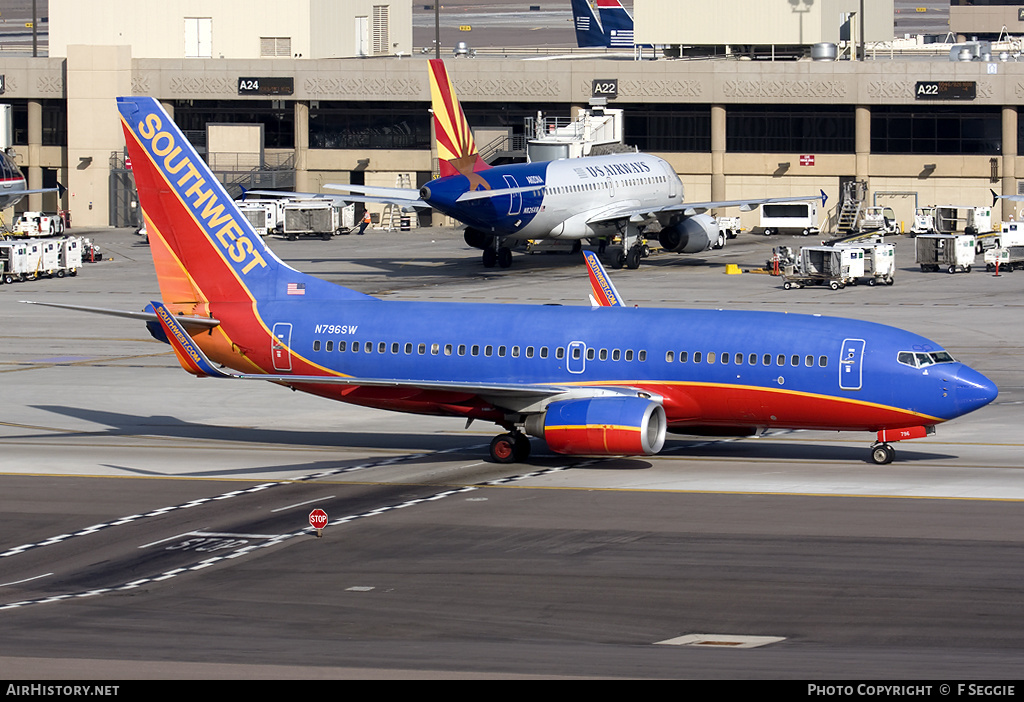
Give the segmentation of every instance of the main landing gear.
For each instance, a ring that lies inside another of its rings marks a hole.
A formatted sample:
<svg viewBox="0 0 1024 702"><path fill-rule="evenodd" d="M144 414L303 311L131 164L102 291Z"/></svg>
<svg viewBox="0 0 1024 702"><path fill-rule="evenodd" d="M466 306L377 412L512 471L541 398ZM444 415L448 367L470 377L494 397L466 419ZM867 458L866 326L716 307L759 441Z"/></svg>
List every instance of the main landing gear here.
<svg viewBox="0 0 1024 702"><path fill-rule="evenodd" d="M490 445L490 458L497 463L506 464L525 461L529 458L531 447L529 439L526 435L518 431L513 431L495 436Z"/></svg>
<svg viewBox="0 0 1024 702"><path fill-rule="evenodd" d="M891 463L895 456L896 450L888 443L881 442L873 445L871 449L871 458L874 463L880 465L885 465Z"/></svg>
<svg viewBox="0 0 1024 702"><path fill-rule="evenodd" d="M496 265L502 268L509 268L512 264L512 251L509 247L501 246L496 247L489 247L483 251L482 260L484 268L492 268Z"/></svg>
<svg viewBox="0 0 1024 702"><path fill-rule="evenodd" d="M641 259L649 255L650 251L643 239L641 229L635 225L627 224L620 232L622 242L621 247L615 247L611 252L611 265L613 269L620 269L624 267L633 270L639 268Z"/></svg>

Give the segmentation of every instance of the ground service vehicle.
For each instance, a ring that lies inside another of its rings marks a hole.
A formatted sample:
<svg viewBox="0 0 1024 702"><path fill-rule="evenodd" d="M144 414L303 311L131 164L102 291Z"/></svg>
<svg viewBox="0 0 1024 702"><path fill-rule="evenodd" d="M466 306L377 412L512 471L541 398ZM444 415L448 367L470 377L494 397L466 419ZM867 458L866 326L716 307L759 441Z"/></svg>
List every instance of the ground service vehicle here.
<svg viewBox="0 0 1024 702"><path fill-rule="evenodd" d="M919 235L916 239L916 261L920 266L922 271L934 271L945 270L951 274L959 271L970 272L976 255L975 246L975 239L974 235L934 234Z"/></svg>
<svg viewBox="0 0 1024 702"><path fill-rule="evenodd" d="M768 203L760 206L760 225L765 236L769 236L781 233L791 233L800 234L805 236L819 233L819 203L815 201L798 201L796 202Z"/></svg>

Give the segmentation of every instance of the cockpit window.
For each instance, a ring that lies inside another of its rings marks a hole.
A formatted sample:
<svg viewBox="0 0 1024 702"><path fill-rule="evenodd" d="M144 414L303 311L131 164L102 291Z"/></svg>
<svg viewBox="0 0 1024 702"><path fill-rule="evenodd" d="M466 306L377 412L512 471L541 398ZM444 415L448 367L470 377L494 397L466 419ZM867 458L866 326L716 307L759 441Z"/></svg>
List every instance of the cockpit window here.
<svg viewBox="0 0 1024 702"><path fill-rule="evenodd" d="M904 351L898 353L898 362L912 367L921 368L940 363L952 363L956 361L951 355L944 351L932 352L914 352Z"/></svg>

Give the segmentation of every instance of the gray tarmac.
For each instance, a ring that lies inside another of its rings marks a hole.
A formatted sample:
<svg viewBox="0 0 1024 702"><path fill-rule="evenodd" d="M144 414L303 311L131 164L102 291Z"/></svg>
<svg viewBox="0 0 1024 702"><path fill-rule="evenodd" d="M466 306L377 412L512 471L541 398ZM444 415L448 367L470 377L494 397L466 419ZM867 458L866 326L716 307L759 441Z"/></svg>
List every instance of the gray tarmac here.
<svg viewBox="0 0 1024 702"><path fill-rule="evenodd" d="M902 326L931 338L997 382L1001 395L991 406L938 428L937 436L898 445L895 463L877 467L867 458L871 435L781 431L750 440L671 437L662 455L643 459L582 459L553 455L537 439L528 464L497 466L485 458L494 427L352 407L262 384L193 379L137 322L18 303L25 299L137 310L159 296L147 246L128 229L90 232L112 259L85 266L77 277L0 286L0 626L0 669L11 679L295 678L516 678L911 679L934 681L1016 678L1024 661L1020 583L1024 581L1024 470L1021 466L1022 379L1019 370L1023 273L923 273L914 266L911 239L896 238L899 270L894 286L783 290L780 279L757 273L775 245L813 243L800 237L742 236L702 256L651 255L638 270L611 272L620 294L640 306L752 309L846 316ZM581 257L556 254L517 255L512 270L485 270L456 230L439 228L269 244L294 267L385 299L587 304L589 286ZM325 509L331 522L318 539L306 520L314 506ZM735 643L741 635L782 639L754 649ZM678 645L679 636L708 635L710 645ZM748 272L727 276L729 262Z"/></svg>

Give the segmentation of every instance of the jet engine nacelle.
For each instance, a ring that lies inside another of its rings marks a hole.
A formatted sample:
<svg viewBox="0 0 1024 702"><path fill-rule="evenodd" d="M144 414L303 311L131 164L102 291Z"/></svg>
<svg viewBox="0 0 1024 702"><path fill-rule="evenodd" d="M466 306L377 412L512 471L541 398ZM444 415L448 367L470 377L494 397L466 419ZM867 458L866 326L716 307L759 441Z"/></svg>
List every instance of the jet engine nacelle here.
<svg viewBox="0 0 1024 702"><path fill-rule="evenodd" d="M712 243L718 240L719 232L717 221L708 214L699 214L686 218L678 223L662 229L659 235L659 241L662 247L667 251L675 253L697 253L708 249Z"/></svg>
<svg viewBox="0 0 1024 702"><path fill-rule="evenodd" d="M486 249L490 247L494 239L494 235L485 233L475 229L467 227L464 233L464 239L467 245L480 249Z"/></svg>
<svg viewBox="0 0 1024 702"><path fill-rule="evenodd" d="M593 398L561 401L550 404L545 413L529 417L526 424L526 433L543 438L551 450L557 453L573 455L654 455L662 449L665 441L667 423L665 411L661 404L646 398L622 396Z"/></svg>

